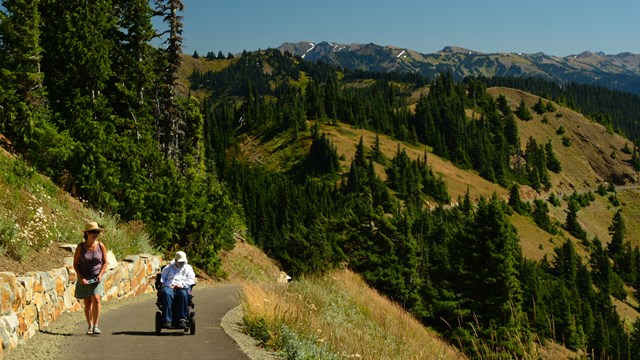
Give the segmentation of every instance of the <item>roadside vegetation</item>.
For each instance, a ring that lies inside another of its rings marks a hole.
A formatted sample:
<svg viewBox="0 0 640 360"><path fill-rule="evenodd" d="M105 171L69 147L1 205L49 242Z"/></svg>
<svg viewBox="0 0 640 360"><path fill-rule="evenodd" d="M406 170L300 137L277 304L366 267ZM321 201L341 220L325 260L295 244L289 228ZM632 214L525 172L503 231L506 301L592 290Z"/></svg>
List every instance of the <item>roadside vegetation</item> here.
<svg viewBox="0 0 640 360"><path fill-rule="evenodd" d="M56 247L61 244L69 243L76 244L82 241L82 228L87 221L97 221L106 231L102 239L118 258L131 254L148 253L158 253L153 249L149 235L141 222L120 222L119 217L89 208L84 201L72 197L36 171L20 158L1 152L0 157L0 229L0 255L8 257L16 261L24 261L39 251L45 251L50 247Z"/></svg>
<svg viewBox="0 0 640 360"><path fill-rule="evenodd" d="M349 270L335 270L323 275L300 279L286 285L262 286L256 283L243 284L245 320L247 331L267 348L278 351L287 359L460 359L466 357L432 331L427 329L397 304L393 303L365 284L361 277Z"/></svg>

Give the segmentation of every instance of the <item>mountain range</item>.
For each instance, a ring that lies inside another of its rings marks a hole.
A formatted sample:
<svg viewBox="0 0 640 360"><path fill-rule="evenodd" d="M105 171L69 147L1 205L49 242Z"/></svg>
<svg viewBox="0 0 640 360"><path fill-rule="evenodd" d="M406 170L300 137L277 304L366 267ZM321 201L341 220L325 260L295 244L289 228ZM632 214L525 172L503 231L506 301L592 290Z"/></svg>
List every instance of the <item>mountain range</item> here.
<svg viewBox="0 0 640 360"><path fill-rule="evenodd" d="M449 71L459 80L467 76L502 77L537 77L561 83L572 82L593 84L616 90L628 92L640 95L640 55L626 52L615 55L586 51L579 54L561 57L545 54L541 52L529 54L523 53L484 53L450 45L435 53L425 54L409 49L392 46L381 46L373 43L365 44L341 44L324 41L317 43L304 41L293 43L283 43L278 49L311 61L321 61L347 69L377 72L411 72L433 77L442 72Z"/></svg>

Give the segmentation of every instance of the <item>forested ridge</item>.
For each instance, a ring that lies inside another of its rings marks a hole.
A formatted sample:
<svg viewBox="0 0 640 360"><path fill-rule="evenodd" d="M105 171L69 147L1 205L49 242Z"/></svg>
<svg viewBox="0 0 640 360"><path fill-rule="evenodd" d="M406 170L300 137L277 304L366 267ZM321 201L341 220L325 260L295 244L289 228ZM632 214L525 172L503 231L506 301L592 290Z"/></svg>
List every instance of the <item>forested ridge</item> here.
<svg viewBox="0 0 640 360"><path fill-rule="evenodd" d="M208 60L227 62L218 72L194 72L189 79L194 93L207 94L202 102L175 90L180 63L181 1L109 0L88 3L5 0L0 18L0 127L15 151L73 195L86 200L90 206L119 215L122 220L146 222L159 248L185 247L196 265L214 274L219 270L219 250L233 246L233 233L246 224L248 238L295 276L305 276L345 265L361 274L366 281L467 352L482 357L524 357L534 341L552 340L598 358L632 359L640 350L640 321L625 325L612 303L640 292L640 251L626 239L626 229L621 204L615 204L615 183L596 192L529 202L520 200L518 188L525 185L541 193L552 188L551 175L564 171L552 145L529 138L523 148L517 123L535 113L555 116L557 109L550 97L540 98L539 105L512 107L504 96L491 97L486 78L457 82L446 72L433 79L408 74L352 72L319 63L310 63L273 49ZM412 160L400 146L392 157L380 151L378 140L370 148L360 139L347 169L340 166L341 155L320 126L339 126L343 123L430 150ZM512 191L508 203L494 195L475 199L469 194L452 199L442 176L431 169L431 156L437 156ZM550 234L566 231L565 241L539 262L523 256L517 232L509 217L516 211ZM244 160L241 141L249 137L281 139L281 147L291 151L292 165L284 171ZM577 220L579 210L585 208L598 196L612 198L612 206L620 209L610 221L610 239L590 238ZM149 44L158 35L150 24L152 15L165 19L167 40L159 49ZM569 203L566 221L552 220L548 213L562 201ZM637 162L635 145L627 150ZM384 168L384 180L374 169Z"/></svg>
<svg viewBox="0 0 640 360"><path fill-rule="evenodd" d="M226 78L235 78L234 84L251 84L244 67L269 65L270 73L261 72L256 87L246 85L247 93L212 86L206 116L221 139L215 142L232 151L218 161L219 173L242 203L254 241L294 275L316 272L346 262L365 277L368 282L462 346L471 348L479 336L490 344L485 351L511 356L524 352L522 345L535 338L553 339L572 349L581 349L599 357L626 358L635 352L638 331L629 332L613 308L612 297L627 298L622 286L637 284L635 265L640 258L637 248L624 240L624 250L617 249L627 270L602 260L617 257L598 239L589 239L577 220L577 211L591 202L594 194L569 196L570 210L563 224L549 218L549 207L558 206L560 199L538 200L532 203L520 201L518 187L526 185L543 192L551 186L549 173L563 171L550 143L540 144L531 137L521 149L516 117L527 121L533 112L554 116L557 110L549 98L530 108L522 104L512 109L504 97L491 98L482 80L455 83L446 72L437 78L416 81L398 74L377 74L375 81L368 75L306 63L275 50L243 55L221 72L192 75L194 89L206 89L209 84L222 84ZM329 139L318 134L317 123L338 125L339 121L411 143L429 145L435 154L513 190L508 204L493 196L474 203L468 195L458 199L459 207L438 206L434 211L423 207L425 200L445 205L451 201L444 183L429 167L429 152L416 161L409 161L401 149L391 158L382 157L375 144L366 149L360 141L348 168L341 172L334 165L337 154ZM311 133L311 145L303 163L284 174L237 159L238 136L283 136L293 149L305 131ZM516 231L508 218L514 211L525 214L548 233L566 232L573 235L553 251L553 256L537 262L523 257ZM429 87L410 109L406 98L426 83ZM611 236L625 232L621 215L611 224ZM375 174L374 163L386 168L386 181ZM574 246L584 247L590 252L586 259L579 255ZM472 107L480 117L470 120L464 111ZM509 160L521 157L520 168ZM307 176L299 176L300 168L306 169ZM608 196L605 189L597 196Z"/></svg>
<svg viewBox="0 0 640 360"><path fill-rule="evenodd" d="M496 77L481 79L489 86L503 86L520 89L553 100L558 103L581 112L610 129L624 134L630 139L636 141L640 135L640 97L636 94L604 88L596 85L571 82L562 85L537 78L509 78Z"/></svg>

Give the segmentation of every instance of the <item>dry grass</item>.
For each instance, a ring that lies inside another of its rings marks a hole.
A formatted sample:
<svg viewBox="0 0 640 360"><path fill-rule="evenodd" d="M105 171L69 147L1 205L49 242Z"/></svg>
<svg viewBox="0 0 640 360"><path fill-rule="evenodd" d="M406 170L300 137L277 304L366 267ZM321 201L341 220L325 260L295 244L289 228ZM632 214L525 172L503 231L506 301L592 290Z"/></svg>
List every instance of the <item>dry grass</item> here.
<svg viewBox="0 0 640 360"><path fill-rule="evenodd" d="M553 235L548 233L537 226L530 217L526 217L515 212L510 218L512 223L517 229L520 236L520 242L523 255L526 258L540 261L545 255L550 256L555 248L564 242L560 235Z"/></svg>
<svg viewBox="0 0 640 360"><path fill-rule="evenodd" d="M529 138L533 137L541 145L545 145L550 140L555 153L562 166L562 172L558 175L552 174L553 191L567 193L588 188L595 188L604 181L608 181L614 176L629 182L638 182L638 175L629 164L630 155L625 154L620 151L630 141L617 134L609 134L604 126L591 121L580 114L571 110L555 104L556 112L539 115L532 111L533 119L528 121L518 120L518 126L522 148L524 149ZM512 109L516 109L522 99L530 109L538 101L539 97L519 90L504 88L491 88L487 91L495 97L501 94L505 96ZM564 135L571 140L571 146L563 146L562 141L562 135L558 135L556 131L561 125L566 131ZM546 116L549 124L543 124L542 119ZM615 159L610 156L615 150L616 154ZM547 100L542 100L545 105Z"/></svg>
<svg viewBox="0 0 640 360"><path fill-rule="evenodd" d="M276 281L277 277L280 272L280 268L276 262L268 257L258 248L248 243L243 239L237 237L236 243L233 249L229 251L222 251L220 255L222 260L222 269L227 275L227 279L231 281L242 282L252 281L259 282L271 282Z"/></svg>
<svg viewBox="0 0 640 360"><path fill-rule="evenodd" d="M178 84L178 91L185 95L189 95L194 96L202 102L206 95L206 92L202 91L194 91L190 90L190 85L189 78L194 71L199 71L203 73L210 71L215 72L220 71L229 66L235 60L231 59L208 59L201 57L197 59L192 57L193 56L183 54L181 57L182 61L178 73L179 77Z"/></svg>
<svg viewBox="0 0 640 360"><path fill-rule="evenodd" d="M360 276L346 270L335 271L321 277L296 280L288 284L276 284L276 278L280 271L279 265L267 256L261 250L240 238L234 249L221 254L224 271L229 274L229 280L242 283L243 301L247 323L259 323L263 319L273 337L268 344L282 348L283 338L287 338L289 352L318 354L320 348L324 349L326 357L308 357L313 358L331 358L331 354L347 357L369 359L457 359L463 357L455 348L445 342L434 332L427 329L399 306L380 295L364 283ZM282 325L286 325L287 332L283 331Z"/></svg>
<svg viewBox="0 0 640 360"><path fill-rule="evenodd" d="M243 284L245 307L245 316L251 319L265 319L270 326L270 345L295 342L297 354L305 358L321 358L317 354L323 354L323 358L400 359L459 359L465 357L443 340L435 333L427 329L397 305L380 295L374 290L367 286L359 276L347 270L339 270L315 279L302 279L286 285L274 286L260 286L254 283ZM296 334L293 341L287 331L282 329L289 329Z"/></svg>
<svg viewBox="0 0 640 360"><path fill-rule="evenodd" d="M636 298L631 295L633 293L633 289L626 287L627 293L629 294L626 300L622 301L614 298L612 298L612 302L617 312L629 332L633 329L633 325L640 315L636 309L638 308L638 302Z"/></svg>
<svg viewBox="0 0 640 360"><path fill-rule="evenodd" d="M627 239L635 246L640 246L640 188L629 188L627 189L618 189L617 196L620 201L623 205L623 217L625 220L625 225L627 229ZM613 215L611 217L612 220Z"/></svg>
<svg viewBox="0 0 640 360"><path fill-rule="evenodd" d="M436 174L442 175L453 201L465 194L468 188L473 199L482 196L488 197L495 192L504 199L509 193L499 186L484 179L475 173L457 168L454 164L431 153L429 148L425 146L413 146L384 135L379 135L381 150L386 158L390 159L394 157L399 147L405 150L411 159L423 158L426 150L429 164ZM357 129L347 124L341 123L338 127L326 125L321 127L321 131L326 133L336 147L339 154L344 156L342 163L343 170L348 168L355 154L356 146L362 136L365 148L370 149L375 142L376 136L374 132L362 129ZM378 167L378 174L382 179L386 178L381 167Z"/></svg>

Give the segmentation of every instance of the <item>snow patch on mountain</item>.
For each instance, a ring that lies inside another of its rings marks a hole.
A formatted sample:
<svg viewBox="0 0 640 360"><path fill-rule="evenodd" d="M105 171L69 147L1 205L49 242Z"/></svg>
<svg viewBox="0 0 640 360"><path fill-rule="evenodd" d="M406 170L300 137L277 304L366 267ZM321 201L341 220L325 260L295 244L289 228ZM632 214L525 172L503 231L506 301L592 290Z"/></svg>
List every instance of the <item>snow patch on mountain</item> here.
<svg viewBox="0 0 640 360"><path fill-rule="evenodd" d="M302 55L301 58L304 58L306 55L308 53L314 49L316 45L315 44L310 42L309 44L311 47L305 52L306 53Z"/></svg>

